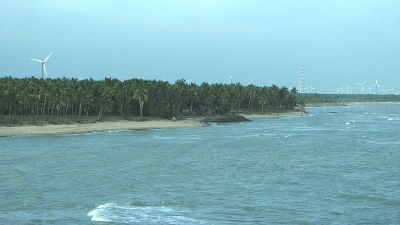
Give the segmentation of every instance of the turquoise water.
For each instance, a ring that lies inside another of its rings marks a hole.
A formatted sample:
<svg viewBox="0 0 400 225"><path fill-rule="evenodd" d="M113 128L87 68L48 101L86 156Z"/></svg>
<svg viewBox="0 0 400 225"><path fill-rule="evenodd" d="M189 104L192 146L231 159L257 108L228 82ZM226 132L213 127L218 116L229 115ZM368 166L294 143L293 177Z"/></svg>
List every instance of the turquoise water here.
<svg viewBox="0 0 400 225"><path fill-rule="evenodd" d="M0 224L400 224L400 104L308 108L309 116L272 119L259 119L246 123L213 124L208 127L109 132L76 135L22 136L0 138Z"/></svg>

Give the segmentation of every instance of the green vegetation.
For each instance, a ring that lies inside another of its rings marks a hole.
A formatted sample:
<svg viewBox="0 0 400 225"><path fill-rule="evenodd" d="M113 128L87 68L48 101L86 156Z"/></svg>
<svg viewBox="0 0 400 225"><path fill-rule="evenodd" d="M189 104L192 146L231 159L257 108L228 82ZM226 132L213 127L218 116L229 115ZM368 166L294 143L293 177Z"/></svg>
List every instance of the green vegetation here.
<svg viewBox="0 0 400 225"><path fill-rule="evenodd" d="M298 101L303 102L307 105L325 104L332 105L342 105L346 103L353 102L400 102L400 95L385 95L365 94L298 94Z"/></svg>
<svg viewBox="0 0 400 225"><path fill-rule="evenodd" d="M81 80L64 78L50 79L4 77L0 79L0 116L3 121L5 117L11 123L23 120L30 120L37 124L44 120L49 122L58 123L63 121L55 118L72 118L86 123L94 120L83 120L95 117L100 120L106 115L127 118L138 117L136 116L170 118L182 115L226 114L232 112L246 111L257 112L279 112L294 109L297 103L297 92L294 87L290 90L286 87L279 88L275 85L259 87L252 84L245 86L239 83L233 84L210 84L203 82L200 86L193 83L188 84L183 78L172 84L164 81L133 79L122 81L111 78L100 80L87 79Z"/></svg>

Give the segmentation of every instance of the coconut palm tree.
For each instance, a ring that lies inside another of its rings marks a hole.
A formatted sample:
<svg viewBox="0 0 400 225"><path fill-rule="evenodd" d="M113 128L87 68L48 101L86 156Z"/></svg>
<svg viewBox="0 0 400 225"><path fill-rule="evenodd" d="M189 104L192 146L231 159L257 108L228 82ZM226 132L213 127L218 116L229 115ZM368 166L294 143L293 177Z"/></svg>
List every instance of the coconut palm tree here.
<svg viewBox="0 0 400 225"><path fill-rule="evenodd" d="M190 83L190 84L187 90L187 97L190 103L190 114L193 114L193 106L194 102L199 100L199 92L198 94L199 89L198 85L197 85L194 83Z"/></svg>
<svg viewBox="0 0 400 225"><path fill-rule="evenodd" d="M261 111L263 114L264 110L264 104L265 106L268 102L268 87L265 86L261 88L258 91L258 96L259 104L261 104Z"/></svg>
<svg viewBox="0 0 400 225"><path fill-rule="evenodd" d="M172 94L174 101L174 106L172 107L176 108L175 107L180 111L183 104L185 104L185 103L187 99L186 92L187 92L186 87L187 86L186 81L185 79L178 79L174 84L172 90Z"/></svg>
<svg viewBox="0 0 400 225"><path fill-rule="evenodd" d="M296 102L297 90L294 86L290 91L288 97L288 107L289 109L293 109L295 108L297 103Z"/></svg>
<svg viewBox="0 0 400 225"><path fill-rule="evenodd" d="M112 99L112 95L113 91L111 83L106 80L102 80L104 81L96 82L95 85L94 90L95 106L98 111L98 119L100 119L104 112L109 112L113 109L114 103Z"/></svg>
<svg viewBox="0 0 400 225"><path fill-rule="evenodd" d="M240 107L241 103L245 97L244 86L239 83L237 83L233 85L233 98L235 99L236 111L237 112L239 112Z"/></svg>
<svg viewBox="0 0 400 225"><path fill-rule="evenodd" d="M199 98L199 102L203 104L208 107L212 107L214 104L215 96L212 89L211 89L209 84L205 82L204 82L200 85L199 90L200 95Z"/></svg>
<svg viewBox="0 0 400 225"><path fill-rule="evenodd" d="M133 86L131 87L133 91L133 94L131 98L134 99L138 100L140 105L140 117L144 116L143 115L143 107L148 98L148 91L146 86L146 82L140 79L133 79Z"/></svg>
<svg viewBox="0 0 400 225"><path fill-rule="evenodd" d="M17 103L18 95L18 90L16 89L17 85L17 81L10 76L8 77L6 77L4 81L4 85L5 87L3 91L3 94L5 98L5 105L8 110L9 114L9 118L11 118L11 114L12 110L18 106L18 101Z"/></svg>
<svg viewBox="0 0 400 225"><path fill-rule="evenodd" d="M253 111L253 106L251 104L252 100L257 96L257 87L255 85L251 84L250 83L247 87L246 85L246 93L249 100L248 101L248 109L250 112L250 108L251 106L251 111Z"/></svg>
<svg viewBox="0 0 400 225"><path fill-rule="evenodd" d="M60 78L52 79L38 79L34 77L20 79L9 77L0 78L0 116L7 112L9 119L14 115L24 117L29 116L36 117L41 115L46 116L79 116L97 113L99 119L105 111L111 114L120 114L128 112L130 107L140 107L140 116L143 116L144 103L148 103L152 110L150 115L171 115L170 104L178 111L185 107L192 115L196 104L203 104L209 107L217 107L220 112L239 111L241 103L245 100L249 102L246 110L258 110L258 106L263 113L266 109L280 110L293 109L297 102L297 90L294 88L289 91L286 87L279 88L275 85L268 87L259 87L251 84L245 87L239 83L233 84L209 84L204 82L199 86L193 83L187 84L184 79L178 80L172 85L164 81L133 79L122 82L117 79L109 78L98 81L92 79L79 81L75 79Z"/></svg>
<svg viewBox="0 0 400 225"><path fill-rule="evenodd" d="M271 103L269 105L273 110L274 111L278 109L279 104L278 97L279 87L275 86L277 85L273 85L269 88L268 89L268 93L269 101L267 102Z"/></svg>
<svg viewBox="0 0 400 225"><path fill-rule="evenodd" d="M289 91L287 87L283 87L279 89L277 97L278 99L279 104L279 108L286 108L287 102L287 96L289 95Z"/></svg>

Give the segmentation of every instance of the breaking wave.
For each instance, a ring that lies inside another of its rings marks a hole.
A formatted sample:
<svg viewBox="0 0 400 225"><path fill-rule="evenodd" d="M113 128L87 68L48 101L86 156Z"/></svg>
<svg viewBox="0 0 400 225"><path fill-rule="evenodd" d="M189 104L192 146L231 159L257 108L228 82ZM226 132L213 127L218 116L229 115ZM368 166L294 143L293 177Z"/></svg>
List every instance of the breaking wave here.
<svg viewBox="0 0 400 225"><path fill-rule="evenodd" d="M134 223L159 224L205 224L201 221L193 218L188 217L186 212L174 210L168 207L162 206L157 207L153 206L135 206L127 204L105 203L107 204L100 205L86 215L90 216L92 221L104 222L127 223L125 224Z"/></svg>

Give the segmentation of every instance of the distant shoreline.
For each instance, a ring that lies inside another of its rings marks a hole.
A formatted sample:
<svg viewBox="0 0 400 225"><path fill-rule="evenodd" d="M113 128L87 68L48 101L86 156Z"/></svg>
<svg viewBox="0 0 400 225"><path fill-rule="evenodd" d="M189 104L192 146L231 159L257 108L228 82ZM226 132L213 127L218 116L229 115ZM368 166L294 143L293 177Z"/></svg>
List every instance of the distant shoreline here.
<svg viewBox="0 0 400 225"><path fill-rule="evenodd" d="M363 105L380 104L400 104L400 102L333 102L329 103L320 103L310 104L306 104L306 107L314 107L331 106L346 106Z"/></svg>
<svg viewBox="0 0 400 225"><path fill-rule="evenodd" d="M200 122L205 117L193 117L189 118L185 118L177 120L165 120L155 119L144 121L132 121L126 120L108 121L84 124L56 124L58 125L48 124L40 126L30 125L15 126L5 127L7 126L0 127L0 137L30 135L48 135L71 134L79 134L97 132L103 132L123 130L133 130L158 129L185 128L207 126L207 124ZM276 118L292 116L303 116L307 114L300 111L291 111L289 112L257 114L251 114L241 113L241 115L249 119Z"/></svg>

